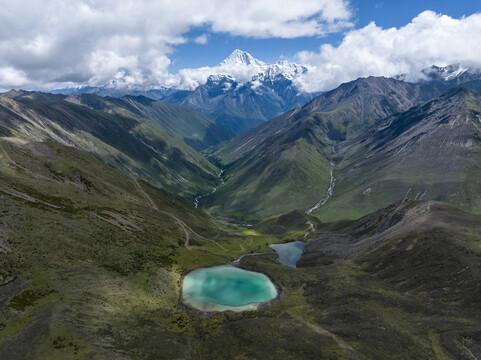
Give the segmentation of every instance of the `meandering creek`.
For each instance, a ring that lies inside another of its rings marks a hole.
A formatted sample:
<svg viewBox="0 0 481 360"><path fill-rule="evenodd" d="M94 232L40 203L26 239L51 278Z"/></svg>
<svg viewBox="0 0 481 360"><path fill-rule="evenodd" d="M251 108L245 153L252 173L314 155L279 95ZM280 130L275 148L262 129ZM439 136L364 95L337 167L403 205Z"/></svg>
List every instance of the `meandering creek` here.
<svg viewBox="0 0 481 360"><path fill-rule="evenodd" d="M219 187L225 184L225 182L222 176L224 171L222 168L220 172L218 175L220 182L217 186L213 187L212 191L206 194L197 196L194 199L194 206L196 209L198 208L200 204L200 200L204 197L206 197L216 192L218 188Z"/></svg>
<svg viewBox="0 0 481 360"><path fill-rule="evenodd" d="M278 294L277 288L270 278L264 274L239 268L235 266L244 256L252 256L273 253L270 251L258 253L249 253L243 254L231 264L198 269L191 272L184 277L182 288L182 300L188 305L202 311L223 311L230 310L238 312L258 309L259 305L275 299ZM284 244L274 244L270 246L278 255L279 262L287 266L294 267L306 244L302 242L297 241Z"/></svg>

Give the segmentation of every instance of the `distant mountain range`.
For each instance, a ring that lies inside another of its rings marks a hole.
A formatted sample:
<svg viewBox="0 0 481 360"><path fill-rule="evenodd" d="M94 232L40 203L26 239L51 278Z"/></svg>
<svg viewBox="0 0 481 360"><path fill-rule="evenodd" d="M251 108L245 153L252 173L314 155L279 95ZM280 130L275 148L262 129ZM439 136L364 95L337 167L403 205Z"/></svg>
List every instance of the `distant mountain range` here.
<svg viewBox="0 0 481 360"><path fill-rule="evenodd" d="M237 134L268 120L290 109L301 106L311 99L314 95L299 90L295 83L296 79L309 71L307 67L286 61L279 61L273 64L267 64L254 58L245 51L235 50L232 54L216 66L201 70L207 73L207 81L194 89L182 90L177 87L166 87L144 91L122 89L117 87L115 82L99 87L87 87L59 89L53 92L68 95L75 95L86 93L104 96L121 97L127 95L141 95L154 99L164 99L169 102L186 106L203 113L209 116L232 133Z"/></svg>
<svg viewBox="0 0 481 360"><path fill-rule="evenodd" d="M460 85L464 86L469 87L479 88L479 81L481 78L481 70L473 68L463 66L460 64L456 64L443 67L439 67L434 65L429 68L424 70L423 73L427 78L427 82L434 82L440 84L444 84L449 86Z"/></svg>
<svg viewBox="0 0 481 360"><path fill-rule="evenodd" d="M148 90L129 90L118 87L115 81L113 81L108 84L99 87L89 86L76 87L72 88L56 89L52 91L53 94L72 95L91 94L100 96L105 97L107 96L120 98L127 95L134 96L144 96L151 99L156 100L160 100L178 90L171 88L163 88Z"/></svg>
<svg viewBox="0 0 481 360"><path fill-rule="evenodd" d="M234 134L239 134L268 120L290 109L301 106L312 98L312 94L300 93L291 80L287 78L282 74L278 74L271 78L267 73L255 77L252 82L240 83L230 76L210 76L207 82L193 91L178 91L164 99L175 104L186 106L209 115L218 123Z"/></svg>
<svg viewBox="0 0 481 360"><path fill-rule="evenodd" d="M53 92L67 95L94 94L101 96L122 97L126 95L143 96L156 100L163 99L168 102L188 107L206 114L234 135L239 134L287 111L304 105L319 94L302 91L299 87L298 82L299 77L309 73L309 67L283 60L272 64L267 64L253 57L245 51L236 50L216 66L190 70L200 78L205 77L206 80L191 88L186 89L183 83L146 90L126 89L114 81L99 87L86 86L77 88L58 89ZM479 89L480 71L457 64L444 67L433 66L423 71L425 77L419 84L434 84L439 91L445 91L454 86L463 85L472 88ZM396 79L403 80L404 76L400 75Z"/></svg>

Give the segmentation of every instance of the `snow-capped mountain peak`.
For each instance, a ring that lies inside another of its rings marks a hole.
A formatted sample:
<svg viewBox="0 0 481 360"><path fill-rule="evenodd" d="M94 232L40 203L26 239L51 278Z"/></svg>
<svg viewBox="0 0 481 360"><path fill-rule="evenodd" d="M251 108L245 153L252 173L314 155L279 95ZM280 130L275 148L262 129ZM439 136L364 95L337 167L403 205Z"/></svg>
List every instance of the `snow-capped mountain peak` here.
<svg viewBox="0 0 481 360"><path fill-rule="evenodd" d="M238 49L236 49L225 59L219 64L220 66L229 65L241 65L250 66L252 65L261 67L266 65L261 61L256 59L246 52Z"/></svg>
<svg viewBox="0 0 481 360"><path fill-rule="evenodd" d="M216 74L231 74L237 81L246 82L253 81L258 82L269 81L273 81L279 76L289 80L292 80L309 71L308 68L286 60L280 60L272 64L268 64L256 59L246 52L238 49L236 49L223 61L217 66L212 68Z"/></svg>
<svg viewBox="0 0 481 360"><path fill-rule="evenodd" d="M176 90L194 90L199 86L208 83L210 87L215 84L224 83L235 83L239 85L250 83L256 88L261 84L287 80L292 81L296 81L303 75L309 72L310 68L285 60L280 60L272 64L266 63L255 58L247 52L237 49L216 66L208 66L197 68L183 69L179 70L178 74L171 76L166 83L160 84L156 87L151 86L148 92L154 94L157 99L157 94L164 94L168 95ZM60 89L56 92L70 94L75 94L81 91L89 91L103 94L132 93L143 93L136 87L130 84L137 84L132 74L121 71L115 79L104 85L89 89L84 88L80 89ZM222 84L225 89L232 87Z"/></svg>

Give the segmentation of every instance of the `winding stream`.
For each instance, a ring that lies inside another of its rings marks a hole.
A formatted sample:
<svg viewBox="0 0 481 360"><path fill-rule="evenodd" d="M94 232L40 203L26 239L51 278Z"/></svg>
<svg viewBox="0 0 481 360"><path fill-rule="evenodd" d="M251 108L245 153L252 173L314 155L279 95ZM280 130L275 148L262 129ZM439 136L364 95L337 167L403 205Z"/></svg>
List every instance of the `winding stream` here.
<svg viewBox="0 0 481 360"><path fill-rule="evenodd" d="M305 213L310 214L315 210L326 203L332 195L335 184L335 180L336 180L333 176L334 163L332 161L330 164L330 185L325 196L313 207L307 210Z"/></svg>
<svg viewBox="0 0 481 360"><path fill-rule="evenodd" d="M222 175L224 171L222 168L219 174L218 173L218 177L220 180L220 184L214 187L213 188L211 192L203 195L196 196L194 199L194 206L197 210L198 206L199 208L200 200L203 196L204 197L208 196L216 192L218 188L219 187L225 184L225 182L223 178L222 179Z"/></svg>
<svg viewBox="0 0 481 360"><path fill-rule="evenodd" d="M264 251L266 252L250 253L245 253L241 255L235 260L231 263L234 265L238 263L243 257L248 256L255 256L259 255L268 254L274 253L274 251Z"/></svg>

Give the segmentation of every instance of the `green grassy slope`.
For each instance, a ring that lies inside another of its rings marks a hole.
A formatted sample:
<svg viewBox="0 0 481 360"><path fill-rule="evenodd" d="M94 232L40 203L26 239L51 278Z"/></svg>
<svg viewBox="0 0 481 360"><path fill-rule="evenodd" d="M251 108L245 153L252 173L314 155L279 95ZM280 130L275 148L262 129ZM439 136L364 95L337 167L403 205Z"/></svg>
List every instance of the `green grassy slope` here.
<svg viewBox="0 0 481 360"><path fill-rule="evenodd" d="M156 101L140 96L126 96L120 99L108 97L102 98L95 95L83 94L69 97L65 100L88 106L101 111L118 114L130 117L138 117L164 129L170 134L180 140L182 140L195 149L199 151L229 139L234 136L221 126L203 114L182 106L179 106L162 101Z"/></svg>
<svg viewBox="0 0 481 360"><path fill-rule="evenodd" d="M0 359L45 358L67 359L172 358L192 351L204 333L196 333L194 328L204 321L179 303L180 279L184 273L200 266L229 263L244 251L254 251L275 238L243 235L244 230L218 221L201 211L196 210L179 197L158 189L142 181L136 181L119 173L87 153L52 142L18 144L0 140L0 222L2 227L0 270Z"/></svg>
<svg viewBox="0 0 481 360"><path fill-rule="evenodd" d="M0 96L0 107L2 127L6 136L27 140L42 140L49 139L90 152L110 165L131 176L142 178L167 190L187 196L210 189L216 183L218 169L189 146L170 135L160 126L125 113L112 113L90 109L85 106L66 101L64 96L39 93L21 92L9 92ZM95 99L103 101L100 97Z"/></svg>
<svg viewBox="0 0 481 360"><path fill-rule="evenodd" d="M386 116L406 109L437 93L436 89L386 78L369 77L347 83L315 99L303 107L288 112L224 143L205 153L224 169L225 185L219 187L215 193L202 199L201 206L208 209L217 216L241 219L245 221L259 220L267 216L301 208L310 209L324 197L330 185L330 163L334 161L333 146L341 141L359 134Z"/></svg>
<svg viewBox="0 0 481 360"><path fill-rule="evenodd" d="M207 208L217 216L242 219L244 221L258 221L272 214L279 214L292 209L302 208L313 199L321 198L326 191L330 181L329 168L329 158L332 148L317 134L319 130L315 123L307 125L299 123L297 128L291 128L291 133L284 133L283 137L270 138L246 156L228 165L224 169L225 184L219 187L216 192L202 199L201 206Z"/></svg>

